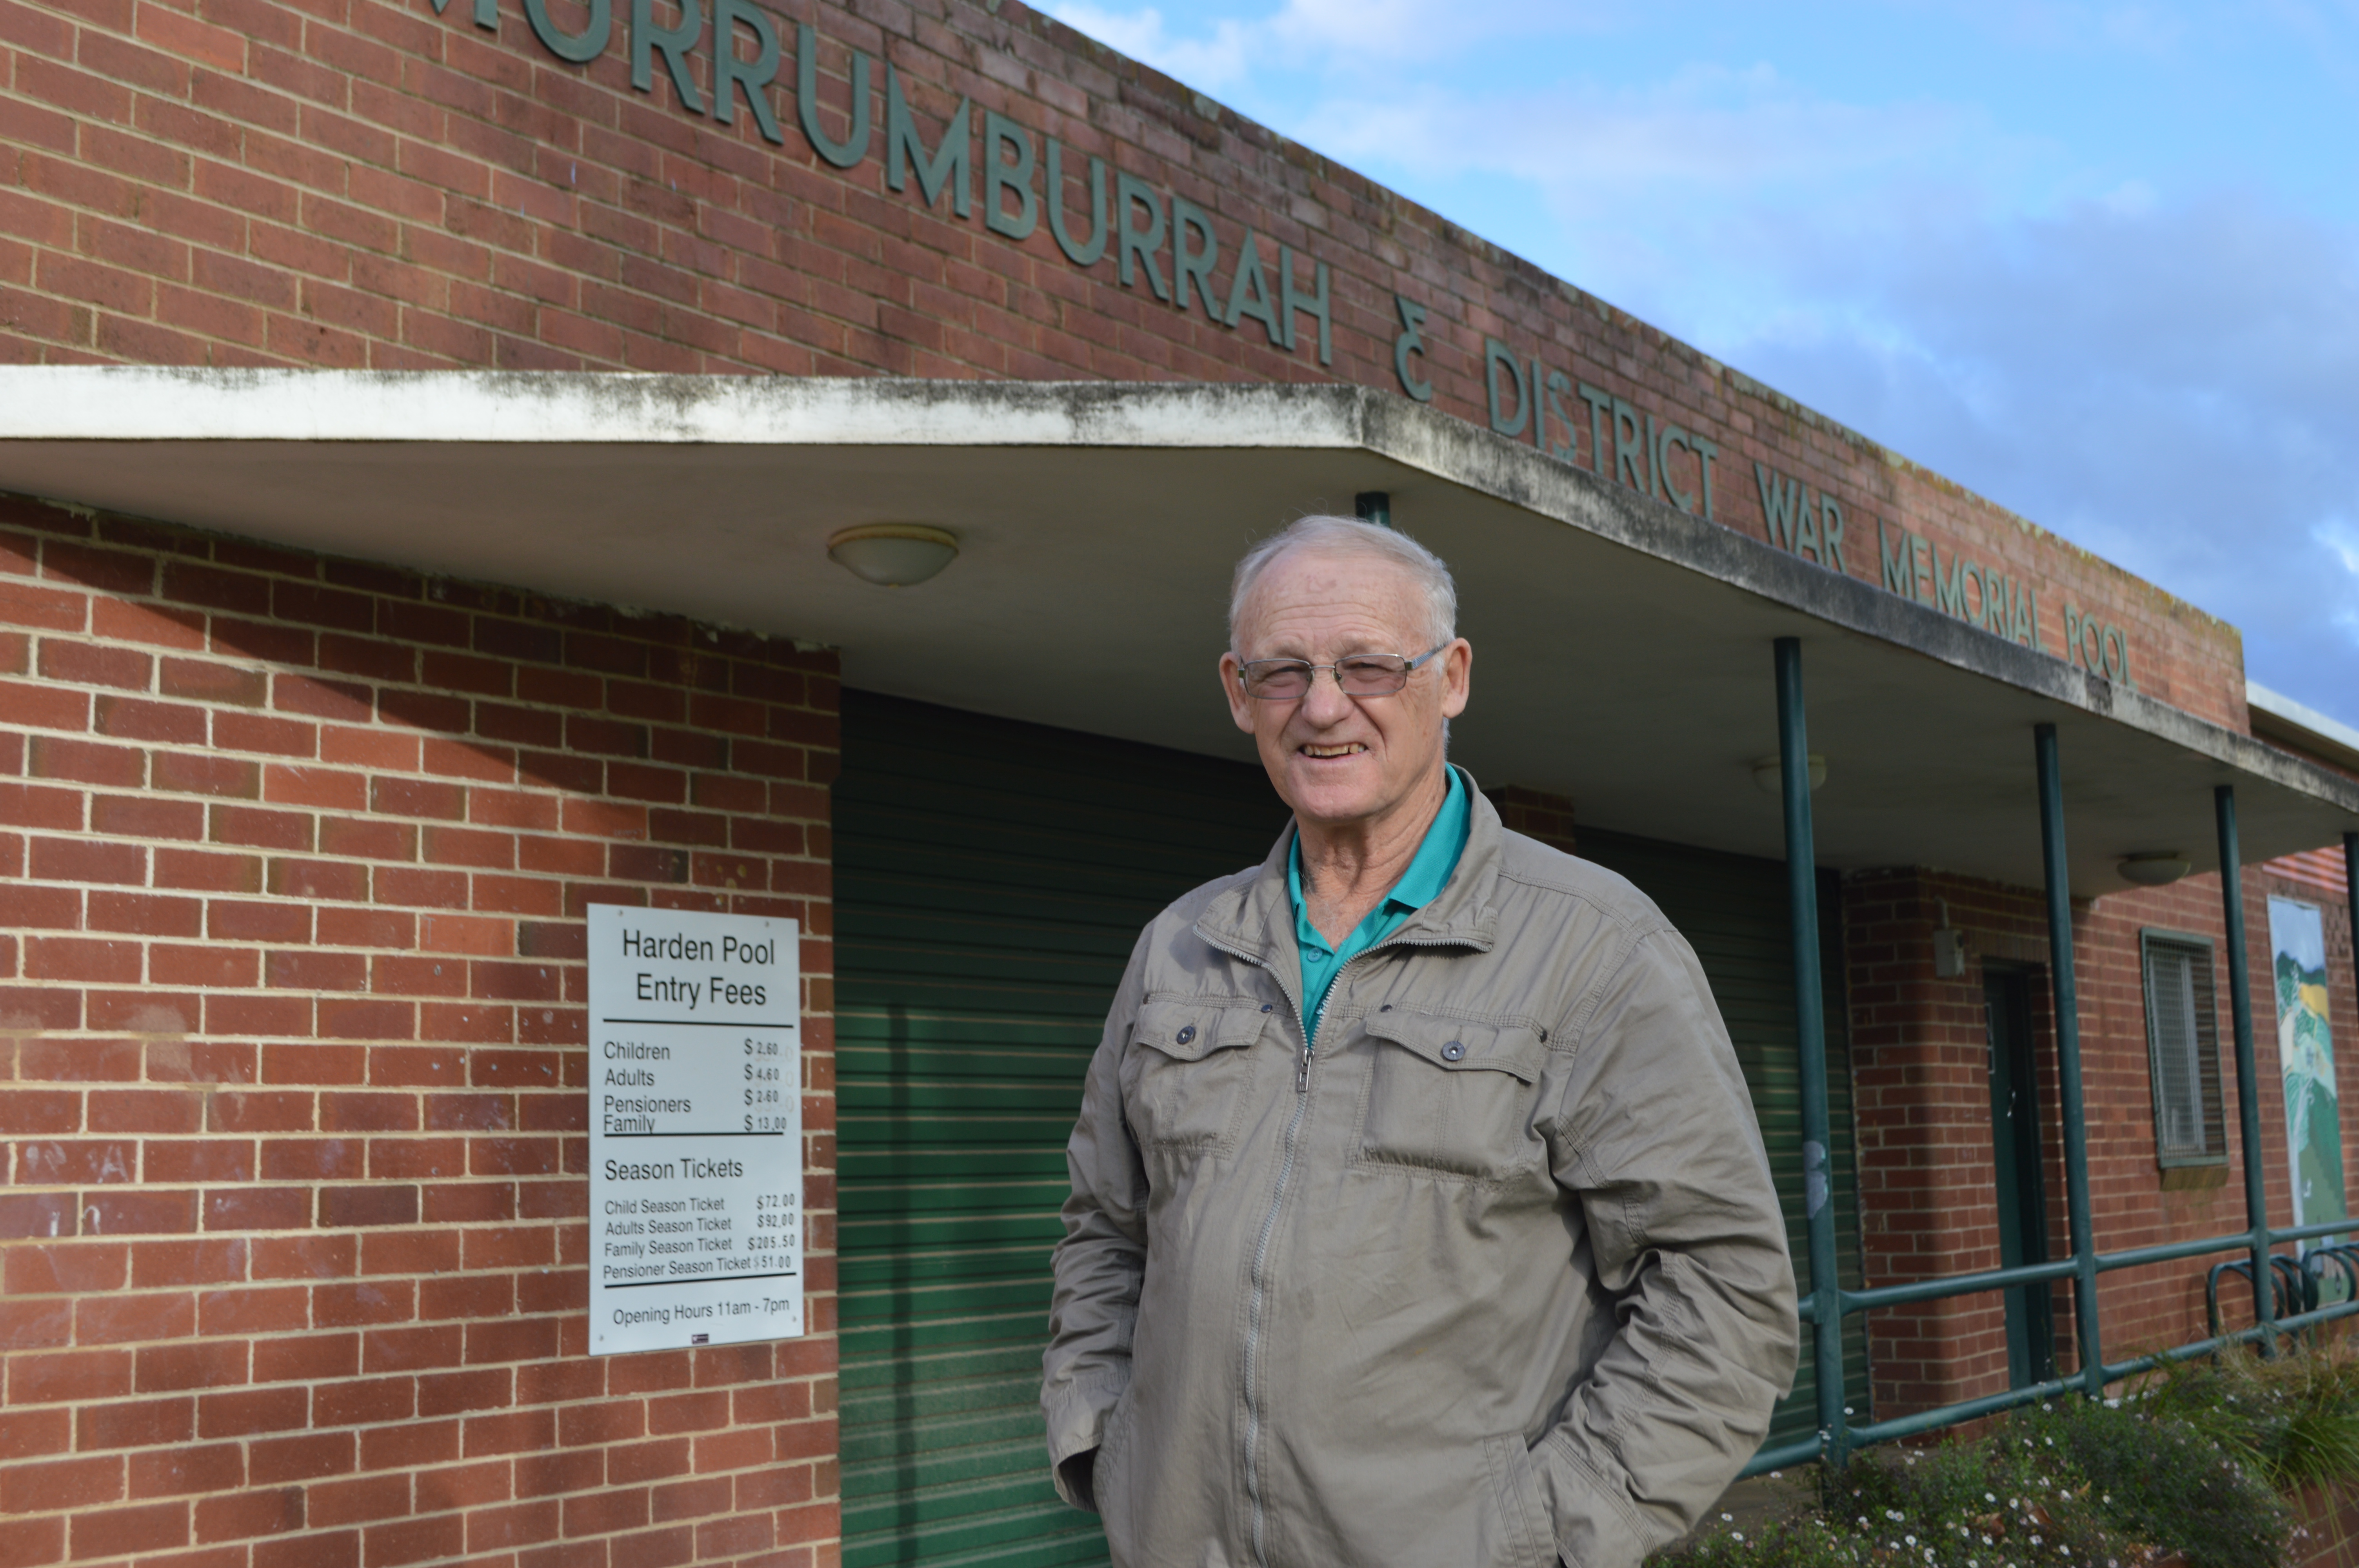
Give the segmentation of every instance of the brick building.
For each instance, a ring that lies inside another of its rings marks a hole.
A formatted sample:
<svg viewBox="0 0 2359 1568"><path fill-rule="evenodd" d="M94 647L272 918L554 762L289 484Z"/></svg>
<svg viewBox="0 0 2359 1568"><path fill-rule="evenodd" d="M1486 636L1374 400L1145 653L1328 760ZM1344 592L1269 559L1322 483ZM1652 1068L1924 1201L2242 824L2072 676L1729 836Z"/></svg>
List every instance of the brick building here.
<svg viewBox="0 0 2359 1568"><path fill-rule="evenodd" d="M2359 825L2359 735L2246 686L2236 631L1014 0L936 5L575 0L0 0L0 1561L293 1565L1085 1563L1103 1547L1047 1490L1033 1405L1065 1126L1130 934L1178 890L1259 857L1281 816L1210 690L1227 568L1245 541L1302 512L1377 508L1452 561L1484 679L1454 750L1516 824L1631 875L1696 941L1740 1049L1801 1247L1806 1162L1771 646L1798 638L1807 689L1832 1138L1824 1166L1846 1287L1878 1287L2068 1252L2071 1226L2033 733L2053 725L2060 753L2093 1245L2118 1253L2245 1227L2230 975L2246 966L2266 1071L2284 920L2314 925L2325 1016L2359 1020L2341 836ZM588 910L793 921L801 1334L592 1354L618 1223L593 1208L592 1144L606 1124ZM1864 1422L2035 1383L2080 1362L2070 1281L1850 1316L1843 1396ZM2203 1334L2207 1256L2107 1271L2097 1298L2108 1360ZM2269 1222L2340 1217L2336 1136L2266 1087L2256 1098ZM843 531L883 524L955 549L937 578L886 589L829 558ZM2229 950L2214 790L2238 807L2245 949ZM1772 1442L1809 1441L1816 1387L1806 1375Z"/></svg>

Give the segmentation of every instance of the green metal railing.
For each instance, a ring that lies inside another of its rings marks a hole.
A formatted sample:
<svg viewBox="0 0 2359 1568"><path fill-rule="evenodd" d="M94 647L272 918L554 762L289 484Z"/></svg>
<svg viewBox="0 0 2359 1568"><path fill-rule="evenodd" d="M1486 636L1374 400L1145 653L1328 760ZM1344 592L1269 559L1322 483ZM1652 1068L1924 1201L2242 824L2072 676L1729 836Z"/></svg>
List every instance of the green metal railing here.
<svg viewBox="0 0 2359 1568"><path fill-rule="evenodd" d="M2045 1262L1854 1291L1839 1286L1828 1148L1830 1119L1818 936L1816 871L1799 640L1782 637L1774 646L1803 1117L1806 1221L1811 1288L1799 1303L1816 1368L1818 1434L1756 1454L1745 1476L1820 1460L1841 1466L1855 1448L1921 1433L2073 1391L2099 1399L2107 1385L2166 1364L2252 1342L2271 1357L2280 1337L2359 1313L2359 1298L2277 1316L2275 1246L2359 1229L2351 1217L2284 1229L2268 1226L2234 786L2214 788L2215 822L2219 844L2247 1228L2227 1235L2104 1253L2096 1249L2090 1195L2060 752L2056 727L2043 722L2034 729L2071 1255ZM1853 1425L1847 1417L1841 1343L1843 1318L1855 1313L2071 1279L2080 1368L2072 1374L1883 1421ZM2246 1251L2253 1281L2255 1322L2247 1327L2114 1364L2103 1361L2097 1282L2107 1272L2238 1250ZM2359 831L2343 834L2347 896L2355 930L2359 930Z"/></svg>

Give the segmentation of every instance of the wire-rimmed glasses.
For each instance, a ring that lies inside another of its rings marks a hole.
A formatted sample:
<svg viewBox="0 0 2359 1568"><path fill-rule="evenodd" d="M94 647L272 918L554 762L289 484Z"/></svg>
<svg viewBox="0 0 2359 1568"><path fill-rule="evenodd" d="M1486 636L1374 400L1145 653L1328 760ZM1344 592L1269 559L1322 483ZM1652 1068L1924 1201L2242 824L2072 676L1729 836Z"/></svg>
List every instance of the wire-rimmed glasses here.
<svg viewBox="0 0 2359 1568"><path fill-rule="evenodd" d="M1415 657L1398 654L1362 653L1323 665L1298 659L1265 659L1240 663L1238 668L1241 684L1247 696L1264 701L1296 700L1307 695L1319 671L1328 671L1344 694L1354 697L1393 695L1405 688L1409 675L1451 644L1452 638Z"/></svg>

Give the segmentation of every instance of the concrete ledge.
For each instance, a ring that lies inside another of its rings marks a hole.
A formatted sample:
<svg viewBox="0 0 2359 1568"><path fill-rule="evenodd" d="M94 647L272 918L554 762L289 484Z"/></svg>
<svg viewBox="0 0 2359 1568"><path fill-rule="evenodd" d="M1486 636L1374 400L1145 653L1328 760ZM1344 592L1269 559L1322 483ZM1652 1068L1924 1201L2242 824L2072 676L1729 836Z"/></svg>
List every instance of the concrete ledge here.
<svg viewBox="0 0 2359 1568"><path fill-rule="evenodd" d="M1688 575L1681 580L1734 589L1763 608L1923 659L2060 710L2085 714L2155 740L2231 777L2286 792L2320 832L2330 816L2359 827L2359 781L1938 611L1578 470L1473 424L1391 395L1350 385L958 382L553 373L189 370L140 367L0 367L0 486L109 505L114 470L147 462L148 496L164 493L153 473L167 453L198 446L255 453L257 477L302 449L313 468L351 449L357 474L383 474L388 451L400 451L400 470L491 472L507 461L498 452L580 451L583 461L628 466L687 446L727 449L758 462L764 450L904 450L998 455L1000 473L1025 452L1040 453L1046 476L1069 454L1261 453L1260 462L1325 455L1321 474L1360 453L1442 482L1484 516L1539 518Z"/></svg>

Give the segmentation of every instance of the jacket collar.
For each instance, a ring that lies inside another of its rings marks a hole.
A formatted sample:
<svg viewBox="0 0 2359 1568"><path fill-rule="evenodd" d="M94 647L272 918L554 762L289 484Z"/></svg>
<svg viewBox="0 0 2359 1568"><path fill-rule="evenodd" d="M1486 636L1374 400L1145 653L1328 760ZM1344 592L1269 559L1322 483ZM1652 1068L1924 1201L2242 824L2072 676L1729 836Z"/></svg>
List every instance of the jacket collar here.
<svg viewBox="0 0 2359 1568"><path fill-rule="evenodd" d="M1503 860L1505 830L1495 808L1480 791L1470 773L1459 768L1470 807L1469 838L1453 873L1437 896L1413 914L1380 946L1407 942L1489 949L1495 941L1497 920L1495 893ZM1193 928L1206 941L1275 970L1288 963L1299 968L1299 952L1288 889L1288 868L1297 829L1290 821L1252 879L1215 896L1200 914Z"/></svg>

